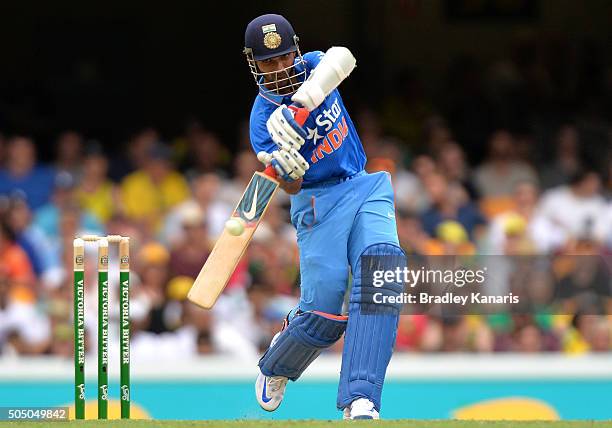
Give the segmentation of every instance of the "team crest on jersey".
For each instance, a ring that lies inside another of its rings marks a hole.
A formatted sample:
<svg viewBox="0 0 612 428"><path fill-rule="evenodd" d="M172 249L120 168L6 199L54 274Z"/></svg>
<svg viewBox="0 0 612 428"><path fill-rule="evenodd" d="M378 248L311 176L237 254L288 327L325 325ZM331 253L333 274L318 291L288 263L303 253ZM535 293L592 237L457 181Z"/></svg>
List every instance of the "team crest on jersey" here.
<svg viewBox="0 0 612 428"><path fill-rule="evenodd" d="M338 98L336 98L329 109L324 109L321 114L317 115L315 119L315 125L314 129L306 127L308 134L307 139L312 140L315 146L310 159L311 163L313 164L324 158L326 155L330 155L340 148L348 134L348 127L344 116L340 107ZM319 133L321 126L323 134ZM323 139L320 143L316 140Z"/></svg>

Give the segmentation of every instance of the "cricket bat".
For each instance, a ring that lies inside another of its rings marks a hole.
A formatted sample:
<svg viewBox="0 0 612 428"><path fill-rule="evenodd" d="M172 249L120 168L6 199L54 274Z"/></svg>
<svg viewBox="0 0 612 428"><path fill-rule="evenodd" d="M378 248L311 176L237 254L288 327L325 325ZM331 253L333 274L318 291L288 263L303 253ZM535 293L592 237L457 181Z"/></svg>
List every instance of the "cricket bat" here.
<svg viewBox="0 0 612 428"><path fill-rule="evenodd" d="M279 186L274 168L269 165L264 172L255 172L231 217L241 218L245 223L245 231L236 237L224 229L200 272L194 282L187 297L193 303L205 309L211 309L227 284L237 265L243 256L258 226ZM320 105L323 101L350 73L356 65L356 60L347 48L331 47L321 61L291 99L304 107L296 110L295 119L300 125L304 124L310 112Z"/></svg>
<svg viewBox="0 0 612 428"><path fill-rule="evenodd" d="M187 296L190 301L203 308L208 309L212 308L218 297L222 293L237 265L243 256L259 224L279 186L279 182L274 178L275 174L274 169L269 166L264 173L256 171L231 216L241 218L245 223L245 228L243 233L237 236L231 235L225 228L217 241L212 251L194 282Z"/></svg>

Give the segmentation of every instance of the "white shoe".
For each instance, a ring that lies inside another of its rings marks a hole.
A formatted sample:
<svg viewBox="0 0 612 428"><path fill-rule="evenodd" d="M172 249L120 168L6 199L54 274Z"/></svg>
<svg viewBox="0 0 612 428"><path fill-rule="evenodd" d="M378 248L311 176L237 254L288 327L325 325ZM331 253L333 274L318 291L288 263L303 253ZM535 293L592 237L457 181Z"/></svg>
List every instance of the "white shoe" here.
<svg viewBox="0 0 612 428"><path fill-rule="evenodd" d="M369 400L365 398L359 398L351 403L350 405L343 410L343 419L348 420L371 419L379 419L379 414L376 410L373 403Z"/></svg>
<svg viewBox="0 0 612 428"><path fill-rule="evenodd" d="M266 376L259 372L256 382L256 397L259 404L264 410L271 412L277 409L282 402L288 378L283 376Z"/></svg>
<svg viewBox="0 0 612 428"><path fill-rule="evenodd" d="M255 387L256 391L256 397L259 404L264 410L271 412L277 409L280 405L283 399L288 378L283 376L265 376L260 372L257 378ZM270 347L271 347L277 342L280 332L276 333L271 342Z"/></svg>
<svg viewBox="0 0 612 428"><path fill-rule="evenodd" d="M343 409L343 420L350 420L350 404L349 406Z"/></svg>

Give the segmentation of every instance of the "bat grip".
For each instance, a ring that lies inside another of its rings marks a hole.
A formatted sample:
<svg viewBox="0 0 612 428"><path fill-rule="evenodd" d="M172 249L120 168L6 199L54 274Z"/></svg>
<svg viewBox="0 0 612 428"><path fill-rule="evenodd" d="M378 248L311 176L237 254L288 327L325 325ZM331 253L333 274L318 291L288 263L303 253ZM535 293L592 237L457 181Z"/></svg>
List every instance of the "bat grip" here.
<svg viewBox="0 0 612 428"><path fill-rule="evenodd" d="M276 179L277 177L276 171L272 165L269 165L265 168L264 173L265 174L270 177Z"/></svg>
<svg viewBox="0 0 612 428"><path fill-rule="evenodd" d="M293 104L288 107L288 108L294 112L294 118L297 123L301 126L303 126L306 121L308 117L310 112L305 108L300 106L299 104Z"/></svg>

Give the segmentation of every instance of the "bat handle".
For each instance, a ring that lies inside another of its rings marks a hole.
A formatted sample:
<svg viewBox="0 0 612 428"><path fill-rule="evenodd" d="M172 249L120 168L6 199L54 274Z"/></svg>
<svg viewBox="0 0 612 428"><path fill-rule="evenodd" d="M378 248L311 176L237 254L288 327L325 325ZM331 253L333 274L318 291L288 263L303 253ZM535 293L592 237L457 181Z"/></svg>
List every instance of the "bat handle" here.
<svg viewBox="0 0 612 428"><path fill-rule="evenodd" d="M306 121L308 117L310 112L305 108L300 106L299 104L293 104L288 107L288 108L294 112L294 118L299 125L303 126Z"/></svg>
<svg viewBox="0 0 612 428"><path fill-rule="evenodd" d="M270 177L276 179L277 177L276 171L272 165L269 165L265 168L264 173L265 174Z"/></svg>

